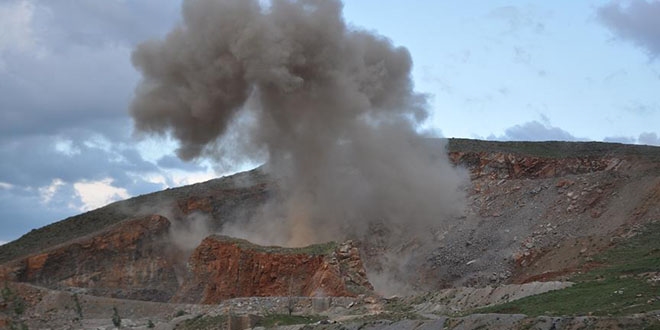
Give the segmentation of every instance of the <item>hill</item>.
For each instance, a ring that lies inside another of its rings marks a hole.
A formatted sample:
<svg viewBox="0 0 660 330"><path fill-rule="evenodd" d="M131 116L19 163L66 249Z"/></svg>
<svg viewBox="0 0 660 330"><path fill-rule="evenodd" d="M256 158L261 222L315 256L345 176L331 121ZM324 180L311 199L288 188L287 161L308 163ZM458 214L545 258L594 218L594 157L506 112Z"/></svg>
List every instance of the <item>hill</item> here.
<svg viewBox="0 0 660 330"><path fill-rule="evenodd" d="M432 238L431 244L421 244L413 238L393 241L390 229L374 225L367 237L355 237L347 232L345 239L354 239L349 248L326 245L291 250L253 245L249 242L209 234L221 232L228 224L239 225L254 215L266 202L278 199L278 183L259 169L209 181L141 196L116 203L33 230L17 240L0 247L0 274L11 290L22 292L31 313L39 309L28 297L50 297L57 292L71 292L103 306L118 302L94 299L124 299L121 304L141 304L134 301L155 301L168 303L146 314L182 325L186 323L161 312L181 307L201 322L214 313L201 307L184 307L180 302L233 304L226 299L243 296L313 296L318 287L332 286L336 296L354 297L355 310L344 310L326 301L320 310L327 316L355 315L357 324L373 319L416 319L470 313L522 313L532 318L509 317L508 326L524 327L539 323L537 317L576 315L615 315L622 324L641 325L628 317L633 313L647 313L659 309L657 227L660 217L660 147L591 142L503 142L451 139L446 141L429 140L429 153L446 152L454 165L465 169L470 181L465 185L466 204L463 216L443 220L427 229ZM227 273L231 263L212 266L213 260L235 260L245 274ZM370 293L372 284L380 295L405 294L411 298L383 299ZM303 276L317 271L311 269L324 269L325 283ZM300 300L299 312L316 313L311 301ZM477 327L493 320L484 317L467 322ZM271 268L267 273L247 266L257 263ZM229 243L241 248L240 252L219 247ZM615 321L601 318L594 321L605 326ZM285 275L307 267L312 267L295 276ZM238 308L243 314L266 314ZM298 265L287 271L279 264ZM144 313L132 313L134 318L146 317ZM254 303L264 308L267 299ZM241 289L227 285L241 282ZM568 325L578 321L565 318ZM212 252L202 253L204 245ZM286 259L292 253L300 257ZM539 282L560 284L535 285ZM542 295L528 296L552 290Z"/></svg>

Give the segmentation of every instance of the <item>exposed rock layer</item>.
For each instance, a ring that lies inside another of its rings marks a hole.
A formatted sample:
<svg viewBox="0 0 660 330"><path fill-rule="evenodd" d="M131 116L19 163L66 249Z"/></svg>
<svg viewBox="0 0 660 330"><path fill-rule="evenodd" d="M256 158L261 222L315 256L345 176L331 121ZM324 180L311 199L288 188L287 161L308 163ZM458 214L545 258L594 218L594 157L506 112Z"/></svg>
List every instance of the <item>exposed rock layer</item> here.
<svg viewBox="0 0 660 330"><path fill-rule="evenodd" d="M175 263L173 259L168 257L170 248L168 241L169 220L161 216L154 215L143 218L125 221L97 234L71 242L8 264L1 273L9 280L32 283L54 289L77 288L84 292L93 294L132 299L164 301L169 300L176 291L178 284L174 269Z"/></svg>
<svg viewBox="0 0 660 330"><path fill-rule="evenodd" d="M193 252L189 262L191 273L178 295L176 300L186 302L215 303L228 298L257 296L353 296L373 290L367 279L356 247L350 241L338 246L333 243L298 249L294 248L264 247L254 245L246 241L222 236L212 236L203 240L199 247Z"/></svg>
<svg viewBox="0 0 660 330"><path fill-rule="evenodd" d="M470 172L471 184L467 192L469 203L465 218L439 230L439 247L432 258L435 275L454 285L480 285L498 283L520 283L568 278L572 274L593 266L590 261L592 256L613 246L638 225L660 220L660 148L599 143L572 143L552 142L540 143L512 142L508 143L464 140L457 140L453 146L450 142L449 158L458 166L464 167Z"/></svg>
<svg viewBox="0 0 660 330"><path fill-rule="evenodd" d="M209 236L194 250L187 263L181 257L183 253L174 247L169 240L170 221L162 216L153 215L148 217L125 221L107 230L46 251L17 260L0 268L0 279L34 284L53 289L64 289L102 296L153 301L173 301L203 303L216 303L227 298L258 296L353 296L374 290L368 280L357 249L350 241L340 245L332 243L296 249L257 246L245 241L222 236Z"/></svg>

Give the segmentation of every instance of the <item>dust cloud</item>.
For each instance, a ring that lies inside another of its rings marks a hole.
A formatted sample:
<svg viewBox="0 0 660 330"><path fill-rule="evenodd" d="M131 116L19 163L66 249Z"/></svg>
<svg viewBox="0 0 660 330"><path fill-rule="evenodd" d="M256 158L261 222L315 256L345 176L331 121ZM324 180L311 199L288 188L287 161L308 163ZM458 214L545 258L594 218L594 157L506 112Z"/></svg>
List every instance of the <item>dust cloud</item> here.
<svg viewBox="0 0 660 330"><path fill-rule="evenodd" d="M143 74L130 110L138 134L172 135L179 142L178 155L185 160L206 157L223 164L248 160L265 162L264 168L277 182L279 195L266 204L257 215L241 223L227 224L222 232L253 240L257 243L295 246L350 237L368 238L371 223L379 223L388 227L392 240L429 236L428 227L452 218L464 209L463 185L467 177L450 165L439 141L417 131L427 117L427 97L414 91L411 77L412 59L407 49L395 46L385 37L350 26L343 20L341 2L333 0L274 0L267 6L255 0L184 0L182 7L182 22L162 40L150 40L139 45L132 55L133 64Z"/></svg>
<svg viewBox="0 0 660 330"><path fill-rule="evenodd" d="M193 251L201 242L205 238L212 232L209 224L211 220L210 220L208 215L200 213L192 213L179 220L175 220L171 222L171 226L169 234L172 242L181 250L187 252Z"/></svg>

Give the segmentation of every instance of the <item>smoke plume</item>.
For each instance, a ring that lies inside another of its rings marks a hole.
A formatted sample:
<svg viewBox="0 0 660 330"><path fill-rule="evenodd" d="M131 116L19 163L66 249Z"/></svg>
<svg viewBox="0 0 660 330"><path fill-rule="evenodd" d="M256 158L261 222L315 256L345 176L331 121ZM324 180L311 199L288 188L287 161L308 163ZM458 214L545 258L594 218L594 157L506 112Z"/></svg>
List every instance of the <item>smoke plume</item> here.
<svg viewBox="0 0 660 330"><path fill-rule="evenodd" d="M162 40L152 40L139 45L133 54L133 63L142 75L131 110L137 132L171 135L179 141L178 156L185 160L206 156L225 164L240 159L267 160L265 168L278 182L279 197L266 205L257 217L225 227L225 231L260 237L254 241L292 246L367 235L372 223L384 224L395 237L428 235L427 227L443 221L464 209L461 188L465 178L451 166L437 140L431 140L417 132L417 127L428 117L426 96L414 92L411 77L412 60L406 48L394 46L387 38L349 26L342 20L342 3L335 0L274 0L267 7L256 0L184 0L182 22Z"/></svg>

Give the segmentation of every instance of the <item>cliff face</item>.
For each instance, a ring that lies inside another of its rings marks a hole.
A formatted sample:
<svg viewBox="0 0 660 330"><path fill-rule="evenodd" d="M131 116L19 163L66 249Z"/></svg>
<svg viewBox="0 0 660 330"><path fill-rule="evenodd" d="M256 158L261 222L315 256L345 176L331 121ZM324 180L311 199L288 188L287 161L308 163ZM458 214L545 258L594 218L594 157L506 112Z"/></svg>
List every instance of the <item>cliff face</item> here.
<svg viewBox="0 0 660 330"><path fill-rule="evenodd" d="M155 215L148 217L126 221L98 234L72 242L8 264L3 272L6 279L22 282L26 282L54 289L71 288L79 288L82 292L113 297L147 300L168 301L176 290L178 284L175 273L174 261L165 254L170 248L167 238L170 222L164 217Z"/></svg>
<svg viewBox="0 0 660 330"><path fill-rule="evenodd" d="M450 161L469 170L471 184L467 191L468 205L465 217L445 230L433 258L437 277L443 278L453 284L474 284L524 282L536 280L561 279L580 270L581 265L588 265L593 255L612 247L638 225L660 218L660 153L651 147L597 144L585 146L564 143L570 150L564 155L556 150L539 150L526 154L494 150L454 150L449 152ZM545 144L528 144L527 147L542 148Z"/></svg>
<svg viewBox="0 0 660 330"><path fill-rule="evenodd" d="M549 158L508 153L496 152L450 152L449 157L452 162L464 166L470 170L472 180L486 178L491 180L500 179L538 179L590 173L613 169L621 165L621 160L614 157L593 157Z"/></svg>
<svg viewBox="0 0 660 330"><path fill-rule="evenodd" d="M371 292L373 289L368 281L358 252L351 242L338 245L333 244L317 245L299 249L292 248L264 247L253 245L246 241L222 236L212 236L203 240L190 257L189 264L191 272L174 300L182 302L195 302L207 304L216 303L222 300L237 297L266 296L353 296L357 294Z"/></svg>
<svg viewBox="0 0 660 330"><path fill-rule="evenodd" d="M29 283L53 289L73 289L78 292L101 296L163 302L169 301L203 303L216 303L227 298L258 296L354 296L360 293L370 293L373 289L367 278L357 248L350 242L339 245L332 243L296 249L257 246L243 240L220 236L211 236L202 241L186 262L182 254L169 240L170 221L162 216L154 215L143 218L125 221L104 231L55 248L8 263L0 268L0 280Z"/></svg>
<svg viewBox="0 0 660 330"><path fill-rule="evenodd" d="M586 212L593 218L599 218L605 210L614 192L622 182L622 178L631 167L631 162L613 156L593 157L549 158L492 152L453 152L449 154L451 162L469 169L472 185L468 194L474 197L476 202L471 207L483 217L493 216L499 217L523 206L534 200L544 190L556 190L557 194L547 196L542 202L549 204L550 211L556 214L566 213L581 214Z"/></svg>

